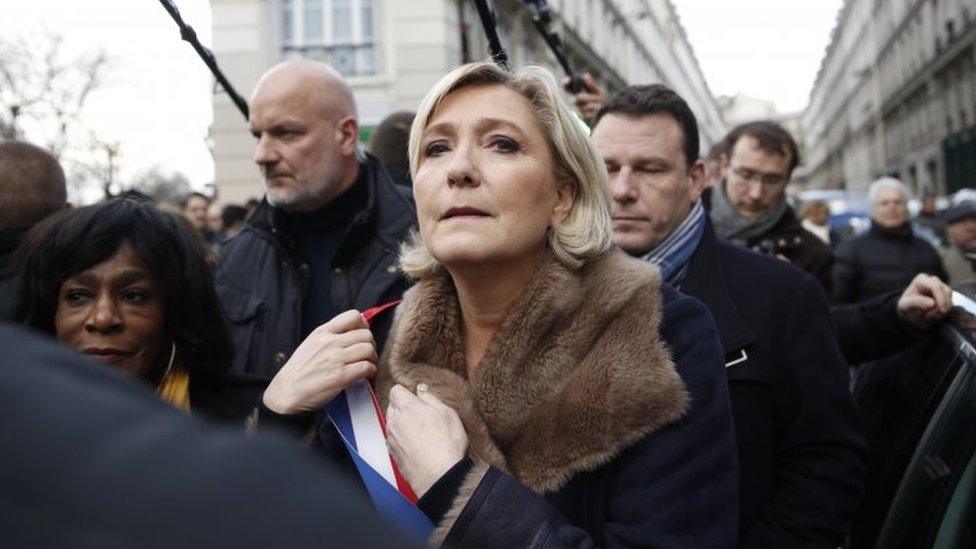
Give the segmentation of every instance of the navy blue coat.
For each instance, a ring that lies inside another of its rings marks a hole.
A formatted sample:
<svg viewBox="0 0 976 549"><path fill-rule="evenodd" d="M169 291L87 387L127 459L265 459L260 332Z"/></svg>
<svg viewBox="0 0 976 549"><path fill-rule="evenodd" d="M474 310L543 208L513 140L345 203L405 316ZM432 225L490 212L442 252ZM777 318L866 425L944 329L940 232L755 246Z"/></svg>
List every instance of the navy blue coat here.
<svg viewBox="0 0 976 549"><path fill-rule="evenodd" d="M840 352L825 293L818 281L786 261L770 258L717 239L709 222L689 265L681 290L703 302L711 312L718 327L725 357L738 447L741 476L741 547L836 547L841 544L863 489L866 445L848 385L848 370Z"/></svg>
<svg viewBox="0 0 976 549"><path fill-rule="evenodd" d="M593 471L578 474L558 491L540 496L510 475L490 467L444 540L446 546L499 548L506 547L613 547L712 548L734 547L738 523L738 472L733 437L730 429L729 400L714 323L702 304L667 286L662 286L663 310L660 333L669 348L677 370L692 400L685 417L657 432L652 433ZM461 462L422 497L421 506L437 523L445 507L443 500L453 498L470 463ZM700 445L690 445L687 441L700 441Z"/></svg>

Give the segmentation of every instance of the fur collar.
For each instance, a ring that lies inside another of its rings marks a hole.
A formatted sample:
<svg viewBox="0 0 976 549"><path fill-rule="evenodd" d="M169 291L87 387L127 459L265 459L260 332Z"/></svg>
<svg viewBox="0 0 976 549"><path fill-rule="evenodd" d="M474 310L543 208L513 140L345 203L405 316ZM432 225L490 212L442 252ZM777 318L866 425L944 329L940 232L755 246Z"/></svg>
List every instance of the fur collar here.
<svg viewBox="0 0 976 549"><path fill-rule="evenodd" d="M660 274L657 268L616 251L575 271L563 267L550 255L544 260L494 336L473 377L468 381L460 331L460 311L453 283L447 273L428 277L409 290L400 304L381 360L378 384L384 410L390 388L397 382L414 391L419 382L427 383L433 393L458 412L469 437L469 453L515 476L539 494L561 489L575 473L598 468L649 433L681 418L688 404L688 396L659 333L661 314Z"/></svg>

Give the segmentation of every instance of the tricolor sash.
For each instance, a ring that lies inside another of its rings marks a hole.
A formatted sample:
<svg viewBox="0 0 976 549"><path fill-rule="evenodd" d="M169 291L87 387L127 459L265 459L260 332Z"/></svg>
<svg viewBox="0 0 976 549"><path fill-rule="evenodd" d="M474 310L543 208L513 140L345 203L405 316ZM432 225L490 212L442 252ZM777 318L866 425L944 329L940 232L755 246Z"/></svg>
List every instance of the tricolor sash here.
<svg viewBox="0 0 976 549"><path fill-rule="evenodd" d="M365 380L358 380L326 405L325 412L336 429L354 463L372 502L379 514L418 540L427 541L435 526L416 505L417 497L400 473L386 445L386 430L384 417L370 383ZM391 303L367 310L362 314L368 323L378 314L397 304Z"/></svg>

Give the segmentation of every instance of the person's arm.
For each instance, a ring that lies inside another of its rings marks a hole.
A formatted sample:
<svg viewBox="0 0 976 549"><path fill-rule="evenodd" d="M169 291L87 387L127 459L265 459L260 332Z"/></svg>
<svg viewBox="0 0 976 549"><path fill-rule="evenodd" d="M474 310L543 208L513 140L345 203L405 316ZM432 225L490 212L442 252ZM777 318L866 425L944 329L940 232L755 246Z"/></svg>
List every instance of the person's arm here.
<svg viewBox="0 0 976 549"><path fill-rule="evenodd" d="M855 304L834 305L831 309L840 348L848 364L852 365L884 357L899 351L917 342L924 332L932 323L945 316L951 308L951 288L934 276L919 274L902 293L894 292Z"/></svg>
<svg viewBox="0 0 976 549"><path fill-rule="evenodd" d="M720 346L711 317L698 301L681 296L665 306L661 337L667 342L678 371L690 395L691 406L683 418L626 449L608 465L607 506L596 520L606 523L599 541L582 529L569 523L552 504L511 476L481 462L457 463L421 497L421 509L433 512L446 546L469 547L659 547L718 548L735 546L738 526L738 470L727 386Z"/></svg>
<svg viewBox="0 0 976 549"><path fill-rule="evenodd" d="M812 277L805 277L794 296L784 320L783 349L783 367L791 377L792 392L780 398L791 402L778 402L779 406L796 411L780 429L775 488L765 502L759 515L743 540L743 547L836 547L841 544L862 492L864 479L866 446L853 400L848 390L848 370L839 350L829 315L826 297L819 285Z"/></svg>
<svg viewBox="0 0 976 549"><path fill-rule="evenodd" d="M590 73L586 73L581 77L584 85L584 90L572 94L574 104L579 110L585 120L591 123L598 111L601 109L607 98L607 93L597 82ZM563 79L563 87L569 92L570 79L567 77Z"/></svg>

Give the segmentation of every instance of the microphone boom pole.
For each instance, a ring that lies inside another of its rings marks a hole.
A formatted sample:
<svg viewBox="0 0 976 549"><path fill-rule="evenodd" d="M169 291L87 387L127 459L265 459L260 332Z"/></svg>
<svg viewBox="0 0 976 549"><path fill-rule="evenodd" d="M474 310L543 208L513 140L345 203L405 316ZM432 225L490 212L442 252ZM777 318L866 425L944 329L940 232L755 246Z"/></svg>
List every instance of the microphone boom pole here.
<svg viewBox="0 0 976 549"><path fill-rule="evenodd" d="M489 5L487 0L474 0L481 22L486 34L489 44L489 52L492 59L496 64L505 69L508 69L508 57L502 46L497 30L497 21L493 10Z"/></svg>
<svg viewBox="0 0 976 549"><path fill-rule="evenodd" d="M552 21L547 0L520 0L523 4L531 10L533 23L537 30L542 36L547 45L569 78L569 92L576 93L583 91L585 87L582 79L570 64L563 48L563 44L558 34L549 28Z"/></svg>
<svg viewBox="0 0 976 549"><path fill-rule="evenodd" d="M249 111L247 103L235 90L218 66L212 52L201 44L193 28L185 23L172 0L160 0L160 2L179 27L181 38L190 44L210 70L213 75L243 115L246 122L249 118Z"/></svg>

